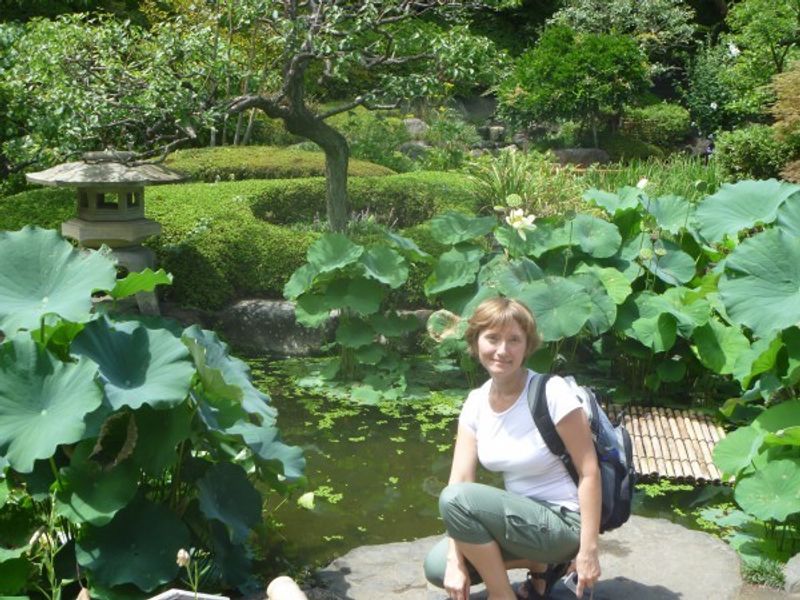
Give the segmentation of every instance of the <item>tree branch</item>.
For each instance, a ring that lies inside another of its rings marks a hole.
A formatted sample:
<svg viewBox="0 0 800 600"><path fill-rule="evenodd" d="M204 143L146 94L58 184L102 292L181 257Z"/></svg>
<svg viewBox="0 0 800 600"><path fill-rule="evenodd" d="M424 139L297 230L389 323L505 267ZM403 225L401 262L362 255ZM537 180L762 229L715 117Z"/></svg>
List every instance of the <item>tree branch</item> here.
<svg viewBox="0 0 800 600"><path fill-rule="evenodd" d="M257 95L245 95L233 99L228 105L227 110L227 114L236 114L250 108L257 108L261 110L270 117L283 119L289 117L289 111L279 104L279 99L272 99Z"/></svg>

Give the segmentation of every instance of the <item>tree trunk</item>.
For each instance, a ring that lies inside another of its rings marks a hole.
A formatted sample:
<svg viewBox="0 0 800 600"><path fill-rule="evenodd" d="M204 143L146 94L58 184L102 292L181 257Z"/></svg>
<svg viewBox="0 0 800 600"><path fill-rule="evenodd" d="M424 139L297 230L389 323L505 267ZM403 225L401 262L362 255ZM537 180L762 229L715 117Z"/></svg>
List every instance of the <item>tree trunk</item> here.
<svg viewBox="0 0 800 600"><path fill-rule="evenodd" d="M252 134L254 123L256 111L255 109L251 109L246 130L244 136L243 145L249 145Z"/></svg>

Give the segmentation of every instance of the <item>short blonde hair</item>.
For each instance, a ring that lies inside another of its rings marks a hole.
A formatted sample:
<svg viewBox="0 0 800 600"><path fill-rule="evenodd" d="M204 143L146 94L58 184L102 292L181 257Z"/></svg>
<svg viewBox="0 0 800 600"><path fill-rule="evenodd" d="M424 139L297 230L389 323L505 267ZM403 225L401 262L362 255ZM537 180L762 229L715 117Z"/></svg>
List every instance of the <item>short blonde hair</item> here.
<svg viewBox="0 0 800 600"><path fill-rule="evenodd" d="M495 297L482 301L469 319L465 337L470 352L473 356L477 356L477 341L481 332L490 328L503 328L513 321L522 329L526 337L526 356L529 356L541 346L541 339L539 335L535 318L530 310L522 303L513 299L502 297Z"/></svg>

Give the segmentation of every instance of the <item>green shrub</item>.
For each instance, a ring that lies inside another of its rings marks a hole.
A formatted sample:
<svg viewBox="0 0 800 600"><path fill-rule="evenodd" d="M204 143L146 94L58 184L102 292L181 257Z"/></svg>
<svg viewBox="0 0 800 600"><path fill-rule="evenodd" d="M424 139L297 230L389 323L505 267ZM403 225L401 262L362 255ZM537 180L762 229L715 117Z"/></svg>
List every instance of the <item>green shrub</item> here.
<svg viewBox="0 0 800 600"><path fill-rule="evenodd" d="M644 160L650 158L664 158L664 151L657 146L640 140L636 138L618 131L607 135L601 142L601 147L607 151L613 161Z"/></svg>
<svg viewBox="0 0 800 600"><path fill-rule="evenodd" d="M622 129L624 133L644 142L664 147L670 147L681 143L690 132L690 116L688 110L678 104L664 102L638 108L626 108L623 118Z"/></svg>
<svg viewBox="0 0 800 600"><path fill-rule="evenodd" d="M225 180L264 179L284 179L306 177L323 176L325 171L325 158L323 153L266 146L221 146L221 147L178 150L166 160L165 165L184 174L192 180L210 182ZM391 170L382 166L351 158L349 166L349 175L354 177L365 176L382 176L392 174Z"/></svg>
<svg viewBox="0 0 800 600"><path fill-rule="evenodd" d="M34 225L48 229L60 230L61 223L76 215L76 195L74 190L63 188L37 188L0 199L0 230L6 230L11 231L20 229L26 225Z"/></svg>
<svg viewBox="0 0 800 600"><path fill-rule="evenodd" d="M440 108L432 112L428 119L429 127L424 139L433 147L421 157L420 164L423 169L443 171L460 168L466 161L471 147L481 139L474 125L465 121L454 109Z"/></svg>
<svg viewBox="0 0 800 600"><path fill-rule="evenodd" d="M287 146L301 142L303 138L290 133L286 129L281 119L274 119L267 117L261 110L256 110L251 136L249 144L269 146L278 146L282 147Z"/></svg>
<svg viewBox="0 0 800 600"><path fill-rule="evenodd" d="M345 136L348 142L352 157L367 160L394 170L402 172L411 170L414 166L413 161L398 150L399 146L410 139L402 119L396 116L368 110L358 106L356 109L331 117L328 122Z"/></svg>
<svg viewBox="0 0 800 600"><path fill-rule="evenodd" d="M753 124L736 130L722 133L718 136L715 147L714 158L723 174L735 180L744 179L765 179L778 177L783 166L797 153L798 146L795 141L778 139L773 128L765 125Z"/></svg>

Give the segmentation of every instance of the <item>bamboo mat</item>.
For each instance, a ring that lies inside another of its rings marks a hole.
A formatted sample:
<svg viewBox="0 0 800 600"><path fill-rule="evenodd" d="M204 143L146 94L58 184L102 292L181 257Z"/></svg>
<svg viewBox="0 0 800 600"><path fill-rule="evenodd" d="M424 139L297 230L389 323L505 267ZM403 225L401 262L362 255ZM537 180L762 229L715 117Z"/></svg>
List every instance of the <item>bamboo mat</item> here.
<svg viewBox="0 0 800 600"><path fill-rule="evenodd" d="M633 447L634 469L643 480L666 478L677 482L703 483L722 483L722 475L713 462L713 449L717 442L726 436L724 430L707 416L690 411L659 407L648 407L636 406L620 407L612 405L607 412L614 423L620 410L624 412L623 424L631 436Z"/></svg>

